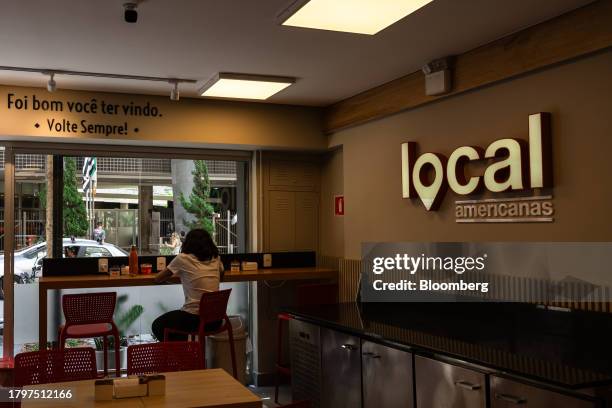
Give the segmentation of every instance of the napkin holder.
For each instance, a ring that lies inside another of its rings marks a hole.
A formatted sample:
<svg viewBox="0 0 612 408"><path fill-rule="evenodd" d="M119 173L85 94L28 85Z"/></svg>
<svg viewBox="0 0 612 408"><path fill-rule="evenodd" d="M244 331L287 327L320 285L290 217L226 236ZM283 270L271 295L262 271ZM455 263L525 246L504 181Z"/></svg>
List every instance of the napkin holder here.
<svg viewBox="0 0 612 408"><path fill-rule="evenodd" d="M114 390L114 398L120 399L123 398L129 398L146 396L148 391L147 384L139 377L129 377L125 378L120 378L113 380Z"/></svg>

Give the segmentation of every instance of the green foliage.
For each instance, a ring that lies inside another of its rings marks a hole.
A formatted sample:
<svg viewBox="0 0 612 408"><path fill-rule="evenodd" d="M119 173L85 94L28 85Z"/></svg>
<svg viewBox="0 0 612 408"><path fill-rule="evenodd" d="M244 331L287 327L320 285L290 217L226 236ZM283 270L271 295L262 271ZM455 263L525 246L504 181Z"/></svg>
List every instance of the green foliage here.
<svg viewBox="0 0 612 408"><path fill-rule="evenodd" d="M119 332L121 347L127 346L127 337L126 333L130 327L134 324L143 313L144 309L142 305L132 305L128 310L124 311L123 308L128 299L128 294L122 294L117 297L116 305L114 315L114 320ZM103 343L101 338L96 338L94 339L97 350L103 350ZM109 348L114 348L114 339L109 336Z"/></svg>
<svg viewBox="0 0 612 408"><path fill-rule="evenodd" d="M87 218L86 208L81 193L78 192L78 182L76 172L76 159L65 157L64 162L63 189L63 235L67 237L72 236L81 237L87 235L89 224ZM46 196L47 190L45 184L39 191L39 197L42 208L46 208Z"/></svg>
<svg viewBox="0 0 612 408"><path fill-rule="evenodd" d="M63 232L64 236L86 236L88 229L88 224L85 204L80 193L78 192L76 170L76 160L73 158L64 158L64 175L63 179L64 183L63 194L63 212L64 228Z"/></svg>
<svg viewBox="0 0 612 408"><path fill-rule="evenodd" d="M198 228L204 229L212 235L214 231L212 216L215 210L209 201L211 188L207 166L204 160L194 160L195 169L192 171L194 186L188 200L181 192L178 198L180 203L186 211L194 216L195 220L191 221L184 220L185 224L191 229Z"/></svg>

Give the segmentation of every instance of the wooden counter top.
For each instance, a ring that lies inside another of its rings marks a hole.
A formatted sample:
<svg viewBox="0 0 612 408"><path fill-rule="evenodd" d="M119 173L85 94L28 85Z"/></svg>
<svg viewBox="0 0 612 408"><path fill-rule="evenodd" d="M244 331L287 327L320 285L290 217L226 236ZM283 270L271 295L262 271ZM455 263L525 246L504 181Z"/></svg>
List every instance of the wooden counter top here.
<svg viewBox="0 0 612 408"><path fill-rule="evenodd" d="M279 268L261 269L254 271L247 271L235 272L225 271L222 282L228 282L254 281L273 280L288 280L311 279L335 279L338 275L337 269L318 267L303 267L301 268Z"/></svg>
<svg viewBox="0 0 612 408"><path fill-rule="evenodd" d="M106 274L94 274L90 275L56 276L41 277L38 282L40 287L47 289L62 289L92 287L112 287L135 286L143 286L154 285L155 274L147 275L124 275L116 277L111 277ZM221 282L237 282L271 280L328 279L333 279L337 278L337 269L318 267L302 267L300 268L279 268L261 269L254 271L248 271L234 272L226 271ZM178 280L170 283L179 284Z"/></svg>

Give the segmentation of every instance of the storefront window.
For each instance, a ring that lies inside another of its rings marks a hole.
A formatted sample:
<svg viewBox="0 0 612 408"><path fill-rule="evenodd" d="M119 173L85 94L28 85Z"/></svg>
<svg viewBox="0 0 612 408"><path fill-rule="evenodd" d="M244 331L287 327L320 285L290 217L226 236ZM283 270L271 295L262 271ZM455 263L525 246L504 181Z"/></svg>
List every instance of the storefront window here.
<svg viewBox="0 0 612 408"><path fill-rule="evenodd" d="M183 237L193 228L204 228L210 231L222 253L246 252L246 176L247 162L218 160L192 160L167 158L63 156L62 258L126 256L133 244L141 255L170 255L179 253ZM38 348L38 326L34 324L38 311L38 280L42 274L42 261L47 255L47 243L51 241L49 214L45 212L53 177L47 170L52 166L49 156L37 154L16 154L15 191L15 294L14 353ZM115 319L121 323L119 328L125 342L152 341L151 323L159 314L182 307L183 294L179 285L172 286L65 290L49 294L48 336L50 341L55 339L58 324L62 322L61 295L65 293L115 290L119 296ZM247 284L233 284L235 292L229 312L247 317L248 288ZM70 345L97 345L92 339Z"/></svg>

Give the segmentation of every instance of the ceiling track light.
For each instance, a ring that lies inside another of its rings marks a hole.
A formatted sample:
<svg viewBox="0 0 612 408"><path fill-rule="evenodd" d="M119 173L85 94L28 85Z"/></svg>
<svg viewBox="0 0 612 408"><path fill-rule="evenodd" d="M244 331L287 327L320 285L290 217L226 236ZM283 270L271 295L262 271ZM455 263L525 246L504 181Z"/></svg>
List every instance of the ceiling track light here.
<svg viewBox="0 0 612 408"><path fill-rule="evenodd" d="M170 100L175 101L179 101L180 97L180 93L178 87L178 82L174 80L170 80L169 83L173 85L170 92Z"/></svg>
<svg viewBox="0 0 612 408"><path fill-rule="evenodd" d="M52 93L56 91L57 85L55 80L54 79L55 72L50 72L49 74L48 72L49 78L49 79L47 83L47 88L48 92Z"/></svg>
<svg viewBox="0 0 612 408"><path fill-rule="evenodd" d="M50 76L47 86L48 91L52 92L56 90L56 83L54 79L54 75L78 76L114 79L131 80L155 82L164 82L174 84L174 88L173 91L176 91L176 99L172 99L172 92L171 95L171 100L178 100L178 83L196 83L198 80L183 78L155 77L149 76L130 75L106 73L63 70L55 70L24 67L0 66L0 71L28 72L33 73L39 73Z"/></svg>

